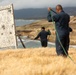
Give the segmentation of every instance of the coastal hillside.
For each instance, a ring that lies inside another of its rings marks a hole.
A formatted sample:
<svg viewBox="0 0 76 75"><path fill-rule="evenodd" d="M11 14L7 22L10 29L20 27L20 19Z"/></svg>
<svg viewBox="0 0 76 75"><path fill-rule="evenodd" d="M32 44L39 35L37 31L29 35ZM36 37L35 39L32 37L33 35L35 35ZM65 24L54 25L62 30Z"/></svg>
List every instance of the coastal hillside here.
<svg viewBox="0 0 76 75"><path fill-rule="evenodd" d="M34 48L36 49L30 48L32 49L26 49L10 50L0 51L0 75L76 75L76 49L72 48L70 48L69 53L70 57L74 60L72 61L68 58L69 57L65 58L61 56L57 56L55 50L55 48Z"/></svg>
<svg viewBox="0 0 76 75"><path fill-rule="evenodd" d="M43 20L39 20L31 24L22 26L17 26L16 29L19 34L23 36L27 36L31 39L34 39L40 31L42 26L44 26L46 29L47 32L48 28L51 32L52 33L51 36L48 37L48 40L51 42L55 42L55 27L52 22L49 22L45 19L41 19ZM71 16L70 23L69 23L71 28L74 30L70 33L70 44L72 45L76 45L76 16Z"/></svg>
<svg viewBox="0 0 76 75"><path fill-rule="evenodd" d="M47 8L29 8L31 9L27 8L29 9L23 9L15 10L14 12L16 20L17 19L44 19L45 18L46 19L48 11L47 12ZM76 7L65 7L64 10L65 12L72 16L72 15L76 16ZM52 9L55 10L55 8Z"/></svg>

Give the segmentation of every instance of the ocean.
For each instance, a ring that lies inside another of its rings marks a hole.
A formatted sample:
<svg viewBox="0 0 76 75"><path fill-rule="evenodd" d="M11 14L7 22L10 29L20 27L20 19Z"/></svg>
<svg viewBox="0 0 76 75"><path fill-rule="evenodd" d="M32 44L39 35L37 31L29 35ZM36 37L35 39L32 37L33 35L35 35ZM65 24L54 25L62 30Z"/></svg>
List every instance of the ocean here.
<svg viewBox="0 0 76 75"><path fill-rule="evenodd" d="M18 19L20 20L15 20L15 25L17 26L21 26L30 24L34 22L39 21L40 20L26 20Z"/></svg>
<svg viewBox="0 0 76 75"><path fill-rule="evenodd" d="M28 48L37 48L41 47L41 45L40 41L36 40L31 40L26 37L27 36L22 36L21 38L23 42L27 49ZM19 39L18 38L17 36L18 48L23 48L23 47ZM55 47L55 44L53 43L48 42L48 47Z"/></svg>

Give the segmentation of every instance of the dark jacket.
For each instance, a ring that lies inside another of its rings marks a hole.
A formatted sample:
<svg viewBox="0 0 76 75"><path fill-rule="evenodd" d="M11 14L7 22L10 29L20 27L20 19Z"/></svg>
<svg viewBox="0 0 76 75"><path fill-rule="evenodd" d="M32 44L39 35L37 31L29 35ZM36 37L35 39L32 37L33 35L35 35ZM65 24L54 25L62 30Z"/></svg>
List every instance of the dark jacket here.
<svg viewBox="0 0 76 75"><path fill-rule="evenodd" d="M48 40L47 37L49 35L51 35L51 33L44 30L42 30L37 36L35 39L38 39L40 36L41 41L47 41Z"/></svg>
<svg viewBox="0 0 76 75"><path fill-rule="evenodd" d="M52 18L54 18L53 19L55 22L56 28L59 35L59 36L64 35L70 34L69 33L69 26L70 16L66 13L63 11L62 12L58 14L56 13L57 14L52 17L51 18L51 15L49 11L48 16L47 18L49 22L52 22Z"/></svg>

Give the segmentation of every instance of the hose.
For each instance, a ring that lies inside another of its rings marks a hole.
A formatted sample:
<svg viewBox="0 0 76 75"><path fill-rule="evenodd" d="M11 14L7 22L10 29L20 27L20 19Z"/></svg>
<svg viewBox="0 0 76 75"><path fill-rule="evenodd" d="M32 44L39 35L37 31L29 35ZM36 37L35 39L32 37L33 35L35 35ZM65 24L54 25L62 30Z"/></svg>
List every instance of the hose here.
<svg viewBox="0 0 76 75"><path fill-rule="evenodd" d="M66 57L67 55L69 59L75 64L76 64L72 58L67 54L65 49L60 40L59 36L55 23L53 18L52 11L50 11L52 21L55 26L56 34L57 34L57 38L63 50L66 55Z"/></svg>

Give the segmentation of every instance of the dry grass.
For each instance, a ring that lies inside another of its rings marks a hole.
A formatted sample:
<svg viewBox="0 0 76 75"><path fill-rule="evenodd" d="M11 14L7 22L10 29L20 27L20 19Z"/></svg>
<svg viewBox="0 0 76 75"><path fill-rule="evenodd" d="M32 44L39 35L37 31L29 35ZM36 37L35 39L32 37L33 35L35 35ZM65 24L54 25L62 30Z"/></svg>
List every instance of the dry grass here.
<svg viewBox="0 0 76 75"><path fill-rule="evenodd" d="M55 49L53 48L41 48L35 49L31 48L33 49L26 49L20 50L22 49L18 50L12 50L0 51L0 75L76 75L76 64L72 64L74 63L68 58L64 58L59 56L56 56ZM69 52L70 55L73 59L75 63L76 61L76 49L72 49L72 47Z"/></svg>

